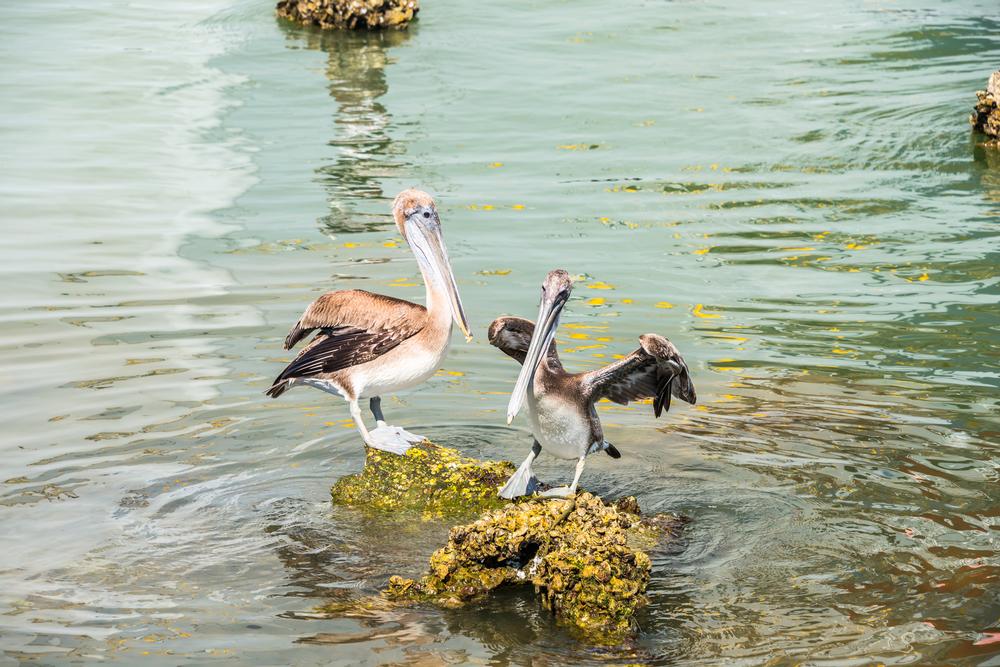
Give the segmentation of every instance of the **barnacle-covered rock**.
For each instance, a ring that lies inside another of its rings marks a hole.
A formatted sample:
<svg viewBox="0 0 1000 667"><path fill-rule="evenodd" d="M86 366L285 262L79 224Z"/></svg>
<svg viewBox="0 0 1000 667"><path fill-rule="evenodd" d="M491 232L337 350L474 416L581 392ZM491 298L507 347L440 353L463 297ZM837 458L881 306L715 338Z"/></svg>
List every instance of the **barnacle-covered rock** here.
<svg viewBox="0 0 1000 667"><path fill-rule="evenodd" d="M491 512L472 523L453 527L447 544L430 557L428 572L418 580L392 576L386 594L389 599L432 602L447 607L459 607L505 584L533 584L543 605L587 640L597 643L618 643L631 633L633 613L644 604L651 564L647 551L664 538L675 536L683 522L677 517L662 515L648 519L642 517L632 497L611 506L590 493L581 493L573 500L524 498Z"/></svg>
<svg viewBox="0 0 1000 667"><path fill-rule="evenodd" d="M403 456L366 447L366 462L362 472L344 477L337 481L331 489L332 502L380 510L413 511L428 517L447 516L466 516L503 506L506 501L498 497L498 488L516 471L512 463L503 461L481 461L463 456L456 450L425 441L413 446Z"/></svg>
<svg viewBox="0 0 1000 667"><path fill-rule="evenodd" d="M279 16L301 23L314 25L324 29L366 29L375 30L387 28L404 28L415 16L419 10L418 0L279 0L276 10Z"/></svg>
<svg viewBox="0 0 1000 667"><path fill-rule="evenodd" d="M993 73L988 81L986 90L976 92L978 100L969 120L975 131L983 133L992 139L991 145L999 145L1000 135L1000 109L998 105L1000 101L1000 70Z"/></svg>

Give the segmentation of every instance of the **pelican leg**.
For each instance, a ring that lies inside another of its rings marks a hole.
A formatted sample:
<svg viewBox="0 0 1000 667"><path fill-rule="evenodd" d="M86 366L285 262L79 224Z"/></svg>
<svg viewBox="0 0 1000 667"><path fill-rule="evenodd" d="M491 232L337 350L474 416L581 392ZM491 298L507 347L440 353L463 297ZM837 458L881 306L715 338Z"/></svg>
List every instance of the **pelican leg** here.
<svg viewBox="0 0 1000 667"><path fill-rule="evenodd" d="M370 434L376 448L402 454L413 444L425 440L423 436L411 433L400 427L388 425L385 420L381 407L381 397L375 396L370 399L369 404L371 411L377 422L377 426Z"/></svg>
<svg viewBox="0 0 1000 667"><path fill-rule="evenodd" d="M377 427L381 427L386 425L385 419L381 409L381 398L378 396L372 396L369 402L370 409L377 422Z"/></svg>
<svg viewBox="0 0 1000 667"><path fill-rule="evenodd" d="M410 448L410 442L393 436L395 434L387 433L385 429L390 429L394 427L381 427L369 432L364 423L360 407L356 398L349 400L350 411L353 419L366 445L373 448L401 455Z"/></svg>
<svg viewBox="0 0 1000 667"><path fill-rule="evenodd" d="M575 496L579 480L581 476L585 465L586 455L580 458L576 466L574 479L570 486L557 487L540 493L539 495L543 497L555 497L570 498Z"/></svg>
<svg viewBox="0 0 1000 667"><path fill-rule="evenodd" d="M539 443L535 441L528 456L513 475L509 479L499 492L500 497L507 499L512 499L524 495L529 495L534 492L538 485L538 480L534 475L531 467L534 460L541 451L541 447Z"/></svg>

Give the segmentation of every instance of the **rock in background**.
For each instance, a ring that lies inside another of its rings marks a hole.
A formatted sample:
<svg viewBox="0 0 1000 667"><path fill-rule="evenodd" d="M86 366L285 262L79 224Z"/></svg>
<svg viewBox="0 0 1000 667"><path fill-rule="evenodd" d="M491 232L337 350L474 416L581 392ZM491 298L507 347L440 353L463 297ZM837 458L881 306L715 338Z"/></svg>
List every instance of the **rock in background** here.
<svg viewBox="0 0 1000 667"><path fill-rule="evenodd" d="M978 100L974 110L969 118L974 130L985 134L993 140L991 145L997 145L1000 138L1000 109L998 105L1000 101L1000 71L996 71L990 77L985 91L976 91Z"/></svg>
<svg viewBox="0 0 1000 667"><path fill-rule="evenodd" d="M418 0L279 0L276 10L279 16L296 22L313 25L326 29L364 29L375 30L389 28L404 28L413 20L419 10Z"/></svg>

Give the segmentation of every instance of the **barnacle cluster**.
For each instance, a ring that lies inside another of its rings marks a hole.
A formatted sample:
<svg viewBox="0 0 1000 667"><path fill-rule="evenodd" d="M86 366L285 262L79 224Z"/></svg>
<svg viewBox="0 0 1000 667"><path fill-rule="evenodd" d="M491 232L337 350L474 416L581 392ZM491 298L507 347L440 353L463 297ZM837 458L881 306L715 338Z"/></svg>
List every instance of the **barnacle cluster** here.
<svg viewBox="0 0 1000 667"><path fill-rule="evenodd" d="M1000 70L993 73L988 81L986 90L977 91L977 103L970 117L970 121L975 131L983 133L992 139L991 145L1000 145L1000 106Z"/></svg>
<svg viewBox="0 0 1000 667"><path fill-rule="evenodd" d="M439 446L426 441L411 447L403 456L366 447L366 462L362 472L344 477L337 481L331 489L333 502L378 510L409 511L422 514L426 518L446 516L466 516L502 506L507 502L498 497L498 489L515 470L513 464L503 461L482 461L462 456L457 450Z"/></svg>
<svg viewBox="0 0 1000 667"><path fill-rule="evenodd" d="M504 584L532 584L545 607L589 642L616 644L631 633L633 613L644 604L651 565L647 550L664 538L675 535L682 520L664 514L650 519L643 518L633 497L609 505L590 493L581 493L573 500L523 499L488 513L472 523L453 527L447 544L430 557L428 572L418 580L392 576L385 595L392 600L425 601L456 608L483 596Z"/></svg>
<svg viewBox="0 0 1000 667"><path fill-rule="evenodd" d="M324 29L364 29L375 30L387 28L404 28L415 16L419 10L418 0L279 0L276 10L279 16L301 23L314 25Z"/></svg>

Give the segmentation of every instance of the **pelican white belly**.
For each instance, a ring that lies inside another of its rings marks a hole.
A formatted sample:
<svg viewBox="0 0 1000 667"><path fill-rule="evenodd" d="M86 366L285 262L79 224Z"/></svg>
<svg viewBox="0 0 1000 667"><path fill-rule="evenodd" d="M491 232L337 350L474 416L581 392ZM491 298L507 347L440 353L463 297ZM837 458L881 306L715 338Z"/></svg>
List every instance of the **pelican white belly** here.
<svg viewBox="0 0 1000 667"><path fill-rule="evenodd" d="M543 396L536 399L535 394L529 394L526 401L533 435L545 451L554 456L565 459L578 459L590 449L591 431L589 422L585 419L576 406L554 396Z"/></svg>
<svg viewBox="0 0 1000 667"><path fill-rule="evenodd" d="M351 370L350 380L359 398L376 396L393 393L413 387L423 382L433 375L441 366L450 349L450 335L444 345L433 351L421 345L401 345L378 359L358 366Z"/></svg>

